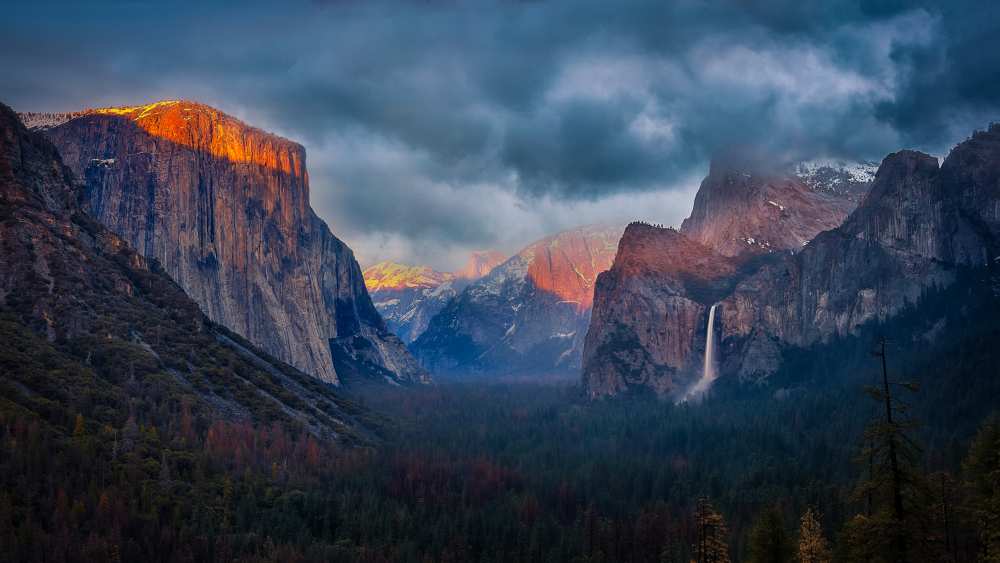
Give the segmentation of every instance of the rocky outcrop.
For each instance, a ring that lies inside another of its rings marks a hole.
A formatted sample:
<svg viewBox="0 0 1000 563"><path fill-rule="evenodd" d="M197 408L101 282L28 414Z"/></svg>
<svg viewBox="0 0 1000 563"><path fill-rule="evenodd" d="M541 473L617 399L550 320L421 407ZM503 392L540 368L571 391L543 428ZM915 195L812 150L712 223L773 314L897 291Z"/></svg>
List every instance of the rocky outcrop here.
<svg viewBox="0 0 1000 563"><path fill-rule="evenodd" d="M249 126L210 107L191 102L167 101L143 106L89 110L45 130L71 169L85 180L84 200L94 216L147 257L155 258L211 319L231 329L271 354L328 382L339 383L338 370L401 382L427 381L427 374L408 353L403 343L389 331L368 296L360 269L350 249L332 233L310 207L304 147Z"/></svg>
<svg viewBox="0 0 1000 563"><path fill-rule="evenodd" d="M917 303L929 288L949 285L959 267L983 267L1000 257L1000 214L1000 127L994 126L956 147L939 169L937 158L910 150L891 154L882 163L867 199L841 227L822 234L798 255L767 267L740 283L732 295L722 302L722 336L736 359L745 357L744 350L752 346L803 346L852 333L866 323L885 321L910 304ZM776 365L747 361L731 362L730 371L745 377L759 377L773 371Z"/></svg>
<svg viewBox="0 0 1000 563"><path fill-rule="evenodd" d="M723 264L712 266L724 274L715 288L725 290L718 294L685 290L681 293L702 306L693 334L688 316L697 312L697 308L682 309L680 313L636 321L642 308L649 307L649 295L665 294L676 300L677 273L645 264L639 268L648 281L639 287L622 286L618 263L599 280L584 369L584 383L592 396L613 394L626 389L647 388L666 394L686 387L698 374L697 362L683 361L705 336L704 307L719 302L715 325L720 338L721 376L757 381L778 369L785 349L805 346L852 334L869 323L884 321L920 299L930 288L950 285L958 268L979 268L1000 258L1000 126L994 125L956 147L940 167L934 157L912 151L897 152L885 158L861 203L839 227L816 233L801 232L787 239L790 247L796 238L811 240L798 252L770 253L749 261L746 252L735 252L727 228L702 227L715 221L707 210L681 229L722 249L717 253L737 261L730 275ZM668 255L690 245L675 234L662 241L658 251ZM681 334L691 337L681 348L650 338L649 334ZM702 199L702 208L731 217L726 209L713 203L711 197ZM632 238L625 236L618 256L631 255ZM731 218L717 223L731 226ZM632 300L635 306L619 305ZM743 225L757 224L753 218Z"/></svg>
<svg viewBox="0 0 1000 563"><path fill-rule="evenodd" d="M557 234L533 243L482 278L466 288L432 319L429 328L410 346L420 359L433 371L459 373L522 373L541 374L578 369L593 300L593 287L598 274L611 266L622 227L589 226Z"/></svg>
<svg viewBox="0 0 1000 563"><path fill-rule="evenodd" d="M691 215L683 222L681 230L684 234L726 256L738 256L800 249L818 233L839 226L857 203L856 190L837 191L832 187L839 184L826 177L819 180L815 174L810 182L796 174L769 171L758 166L738 165L728 161L712 161L709 174L703 181L697 193Z"/></svg>
<svg viewBox="0 0 1000 563"><path fill-rule="evenodd" d="M340 399L333 388L254 348L250 343L209 320L155 262L147 260L116 235L82 211L73 173L62 163L55 147L41 135L27 131L10 109L0 103L0 318L6 334L18 335L18 344L0 346L0 385L4 390L4 400L25 412L35 411L41 421L54 412L85 412L105 424L122 427L130 413L133 398L155 396L203 419L221 419L300 428L317 436L349 443L366 442L371 430L357 420L365 411ZM53 374L58 382L87 388L86 396L75 396L59 385L46 384ZM149 413L134 413L142 421Z"/></svg>
<svg viewBox="0 0 1000 563"><path fill-rule="evenodd" d="M710 304L728 292L738 268L737 260L722 255L673 229L634 223L625 228L613 266L598 277L592 319L586 339L583 358L584 379L588 393L593 397L616 394L637 386L650 389L660 394L676 393L686 380L683 376L694 371L702 358L707 311Z"/></svg>
<svg viewBox="0 0 1000 563"><path fill-rule="evenodd" d="M738 283L754 272L799 251L819 233L840 225L869 185L854 180L864 178L859 171L852 174L826 166L804 166L776 171L731 156L714 161L697 194L691 215L683 222L680 231L642 224L631 224L621 242L614 266L598 279L593 316L586 340L582 372L585 388L592 397L615 394L631 388L649 389L659 394L677 394L691 385L701 372L709 307L731 293ZM750 350L755 358L771 359L773 350L756 342Z"/></svg>

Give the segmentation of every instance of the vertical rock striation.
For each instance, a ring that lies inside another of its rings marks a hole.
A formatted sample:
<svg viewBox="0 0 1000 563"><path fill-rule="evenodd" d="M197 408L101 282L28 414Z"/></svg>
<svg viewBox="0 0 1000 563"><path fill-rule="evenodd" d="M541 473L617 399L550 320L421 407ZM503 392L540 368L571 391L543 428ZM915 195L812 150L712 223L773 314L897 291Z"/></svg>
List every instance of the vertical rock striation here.
<svg viewBox="0 0 1000 563"><path fill-rule="evenodd" d="M6 406L36 413L39 422L66 412L80 412L116 427L126 424L132 397L169 397L183 402L188 413L210 422L217 419L293 427L345 444L369 444L377 438L366 412L339 397L332 387L273 358L209 319L156 262L144 258L119 237L84 212L80 204L77 181L52 144L40 134L26 130L14 112L0 102L0 323L17 340L0 346L0 384ZM95 386L82 395L72 393Z"/></svg>
<svg viewBox="0 0 1000 563"><path fill-rule="evenodd" d="M310 207L304 147L250 126L205 105L182 101L166 101L143 106L88 110L44 130L68 164L85 182L85 202L96 217L145 256L155 258L212 320L228 327L275 356L328 382L340 382L341 370L356 376L368 374L403 382L426 381L427 374L407 352L402 342L389 332L368 296L360 269L350 249L334 235Z"/></svg>

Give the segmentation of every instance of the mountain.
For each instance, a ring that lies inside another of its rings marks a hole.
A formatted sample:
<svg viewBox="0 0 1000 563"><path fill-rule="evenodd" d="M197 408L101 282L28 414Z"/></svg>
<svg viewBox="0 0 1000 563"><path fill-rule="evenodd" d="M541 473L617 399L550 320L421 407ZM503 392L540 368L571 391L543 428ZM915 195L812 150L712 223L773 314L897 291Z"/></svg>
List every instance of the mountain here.
<svg viewBox="0 0 1000 563"><path fill-rule="evenodd" d="M584 336L589 319L593 300L593 284L598 274L610 267L623 228L603 226L582 227L547 237L532 244L467 287L435 316L425 331L410 347L428 368L442 372L512 373L516 372L541 374L578 369Z"/></svg>
<svg viewBox="0 0 1000 563"><path fill-rule="evenodd" d="M457 279L455 275L436 271L426 266L410 266L389 262L382 262L364 271L364 276L371 296L376 308L385 320L389 329L405 342L409 343L416 339L427 327L431 318L447 304L467 282Z"/></svg>
<svg viewBox="0 0 1000 563"><path fill-rule="evenodd" d="M245 340L208 319L155 262L146 259L123 240L85 213L77 199L82 195L71 170L63 164L55 147L41 135L27 131L11 110L0 103L0 328L5 344L0 347L0 410L60 428L78 416L78 427L90 421L109 429L146 424L180 429L181 409L202 429L215 420L278 425L346 443L366 443L372 435L363 411L338 397L333 387L274 359Z"/></svg>
<svg viewBox="0 0 1000 563"><path fill-rule="evenodd" d="M495 267L506 261L507 257L504 253L493 250L485 250L483 251L475 251L471 253L465 265L459 270L453 273L456 278L472 281L478 280L486 275Z"/></svg>
<svg viewBox="0 0 1000 563"><path fill-rule="evenodd" d="M411 266L388 261L383 261L363 271L365 282L370 293L384 291L433 288L455 279L453 274L436 271L428 266Z"/></svg>
<svg viewBox="0 0 1000 563"><path fill-rule="evenodd" d="M691 215L682 223L681 232L727 256L747 255L799 249L818 233L838 226L854 208L867 184L849 190L833 168L800 165L801 173L776 172L739 162L714 160L697 193Z"/></svg>
<svg viewBox="0 0 1000 563"><path fill-rule="evenodd" d="M143 106L95 109L46 120L44 134L56 145L67 165L85 182L82 196L91 214L145 256L155 259L212 320L229 328L272 355L332 384L357 377L404 382L426 382L428 375L387 328L368 296L360 269L350 249L334 235L309 206L309 185L303 146L249 126L211 107L187 101L163 101Z"/></svg>
<svg viewBox="0 0 1000 563"><path fill-rule="evenodd" d="M802 250L817 234L840 225L867 191L867 165L841 163L771 168L728 155L714 159L697 193L690 216L683 221L680 231L635 222L625 230L613 268L598 278L593 317L587 333L582 367L585 385L592 396L614 394L632 387L650 388L660 394L680 393L701 372L709 307L734 289L738 281L764 266Z"/></svg>
<svg viewBox="0 0 1000 563"><path fill-rule="evenodd" d="M760 378L776 370L775 352L786 346L803 347L853 333L866 324L883 322L921 300L930 289L948 287L962 270L984 268L1000 261L1000 126L994 125L957 146L939 167L937 158L914 151L901 151L885 157L867 198L840 228L822 234L796 257L767 266L739 283L732 294L721 302L720 334L729 358L724 365L743 378ZM773 349L766 360L744 351Z"/></svg>
<svg viewBox="0 0 1000 563"><path fill-rule="evenodd" d="M798 163L792 167L792 174L815 191L828 193L844 197L858 203L867 192L879 167L879 163L870 161L851 161L840 159L817 159Z"/></svg>
<svg viewBox="0 0 1000 563"><path fill-rule="evenodd" d="M796 235L811 240L798 252L770 253L752 260L734 252L725 237L710 238L716 258L695 257L705 263L725 259L709 268L710 285L697 278L694 288L684 285L695 265L671 269L657 268L655 257L635 266L623 261L597 280L594 318L587 339L583 377L590 396L603 396L629 389L651 389L663 393L680 393L701 375L709 307L718 304L713 338L718 340L720 376L760 382L779 369L788 353L860 333L862 329L885 322L908 307L918 306L927 292L949 286L963 270L983 268L1000 261L1000 127L994 125L957 146L939 168L936 158L912 151L897 152L885 158L861 202L840 226L818 233ZM686 221L681 233L667 234L643 225L628 228L618 254L626 258L639 252L639 245L653 246L652 256L672 254L690 246L690 239L717 230L696 228ZM643 313L643 307L667 312L660 315ZM705 213L703 223L716 220ZM784 238L791 247L796 237ZM720 224L730 224L724 213Z"/></svg>
<svg viewBox="0 0 1000 563"><path fill-rule="evenodd" d="M502 253L495 251L474 251L463 268L453 273L439 272L427 266L410 266L386 261L366 269L364 275L368 289L376 308L385 320L389 329L407 343L413 343L427 328L431 319L468 285L482 277L505 259Z"/></svg>

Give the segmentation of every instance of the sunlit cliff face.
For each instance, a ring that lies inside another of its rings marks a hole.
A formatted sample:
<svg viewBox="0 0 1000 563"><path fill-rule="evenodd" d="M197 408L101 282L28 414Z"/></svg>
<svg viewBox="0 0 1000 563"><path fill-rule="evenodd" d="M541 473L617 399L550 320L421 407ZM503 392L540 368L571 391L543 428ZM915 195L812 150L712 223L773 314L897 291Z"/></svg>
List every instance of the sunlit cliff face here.
<svg viewBox="0 0 1000 563"><path fill-rule="evenodd" d="M304 146L251 126L206 105L189 101L167 100L143 105L90 109L70 114L53 115L48 129L57 136L64 127L71 127L82 142L99 146L100 159L115 153L123 166L131 170L147 155L156 154L158 162L151 171L170 188L157 196L157 201L170 202L182 216L194 211L188 208L204 193L212 193L212 208L228 209L234 214L246 214L248 209L259 210L267 218L268 228L277 228L283 235L283 255L296 254L295 240L301 228L310 229L309 188ZM249 226L234 216L214 235L216 241L232 240L235 245L250 244ZM71 161L78 160L77 151L67 147L62 156ZM80 167L86 168L87 162L79 161ZM69 122L60 127L60 121Z"/></svg>
<svg viewBox="0 0 1000 563"><path fill-rule="evenodd" d="M618 227L595 226L568 231L542 240L528 248L524 253L533 255L528 271L528 276L536 288L554 294L566 303L574 305L579 312L588 311L593 305L594 284L599 273L609 270L614 261L616 249L623 229Z"/></svg>
<svg viewBox="0 0 1000 563"><path fill-rule="evenodd" d="M305 152L301 145L252 127L205 105L188 101L166 100L145 105L94 109L83 113L90 113L121 116L130 119L149 134L236 163L248 163L263 166L307 181L305 167Z"/></svg>

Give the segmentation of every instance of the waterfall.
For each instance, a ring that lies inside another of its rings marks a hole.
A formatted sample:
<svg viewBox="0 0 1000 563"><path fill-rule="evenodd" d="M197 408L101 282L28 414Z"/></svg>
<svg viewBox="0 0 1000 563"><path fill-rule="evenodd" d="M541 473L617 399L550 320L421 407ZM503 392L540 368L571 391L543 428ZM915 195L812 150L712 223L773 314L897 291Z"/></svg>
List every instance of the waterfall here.
<svg viewBox="0 0 1000 563"><path fill-rule="evenodd" d="M715 346L716 348L714 326L716 309L719 304L714 304L710 307L707 327L703 371L701 378L695 384L685 395L683 400L686 400L697 397L705 393L711 386L718 375L717 370Z"/></svg>

